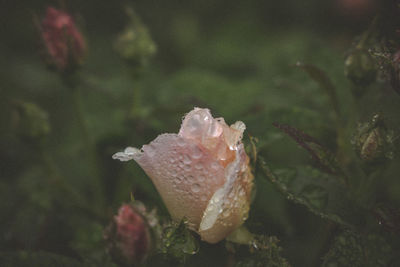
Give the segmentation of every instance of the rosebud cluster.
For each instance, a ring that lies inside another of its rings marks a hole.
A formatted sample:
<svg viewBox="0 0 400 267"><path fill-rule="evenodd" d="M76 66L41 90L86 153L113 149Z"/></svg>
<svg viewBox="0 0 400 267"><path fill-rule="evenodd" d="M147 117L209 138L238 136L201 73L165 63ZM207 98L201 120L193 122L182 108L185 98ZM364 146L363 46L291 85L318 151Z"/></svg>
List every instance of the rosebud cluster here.
<svg viewBox="0 0 400 267"><path fill-rule="evenodd" d="M52 7L47 7L46 14L42 21L40 26L41 34L46 51L48 63L59 71L63 72L65 71L72 70L83 62L83 60L86 50L86 45L83 37L77 28L73 19L69 14L61 10L58 10Z"/></svg>

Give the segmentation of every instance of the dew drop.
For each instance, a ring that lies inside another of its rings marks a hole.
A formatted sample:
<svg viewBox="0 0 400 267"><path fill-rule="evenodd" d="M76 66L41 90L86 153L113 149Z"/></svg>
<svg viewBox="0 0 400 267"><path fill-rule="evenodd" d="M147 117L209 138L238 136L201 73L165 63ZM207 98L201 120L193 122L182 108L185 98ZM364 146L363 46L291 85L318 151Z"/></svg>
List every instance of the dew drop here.
<svg viewBox="0 0 400 267"><path fill-rule="evenodd" d="M240 189L239 192L239 196L242 197L243 197L245 193L243 189Z"/></svg>
<svg viewBox="0 0 400 267"><path fill-rule="evenodd" d="M205 180L205 176L204 175L200 175L196 178L198 178L199 182L203 182Z"/></svg>
<svg viewBox="0 0 400 267"><path fill-rule="evenodd" d="M188 172L191 171L191 165L185 164L183 167L184 170Z"/></svg>
<svg viewBox="0 0 400 267"><path fill-rule="evenodd" d="M147 154L149 157L153 157L155 154L155 150L153 146L149 145L147 146L146 146L144 150Z"/></svg>
<svg viewBox="0 0 400 267"><path fill-rule="evenodd" d="M201 163L196 163L194 166L195 169L200 170L204 167L203 166Z"/></svg>
<svg viewBox="0 0 400 267"><path fill-rule="evenodd" d="M177 141L178 146L182 147L185 146L185 140L183 138L179 138Z"/></svg>
<svg viewBox="0 0 400 267"><path fill-rule="evenodd" d="M186 164L190 164L192 162L189 156L188 155L184 155L183 158L183 163Z"/></svg>
<svg viewBox="0 0 400 267"><path fill-rule="evenodd" d="M198 193L199 192L201 188L199 184L195 183L193 185L192 183L191 189L194 193Z"/></svg>
<svg viewBox="0 0 400 267"><path fill-rule="evenodd" d="M201 158L202 156L202 152L198 147L194 147L193 151L192 152L192 158L197 159Z"/></svg>
<svg viewBox="0 0 400 267"><path fill-rule="evenodd" d="M220 166L219 163L215 162L212 162L211 164L211 168L215 170L218 170L219 166Z"/></svg>
<svg viewBox="0 0 400 267"><path fill-rule="evenodd" d="M229 216L230 214L230 212L227 208L222 214L223 217L225 218Z"/></svg>
<svg viewBox="0 0 400 267"><path fill-rule="evenodd" d="M200 199L202 200L200 201L204 201L202 202L207 201L207 197L204 195L202 195Z"/></svg>

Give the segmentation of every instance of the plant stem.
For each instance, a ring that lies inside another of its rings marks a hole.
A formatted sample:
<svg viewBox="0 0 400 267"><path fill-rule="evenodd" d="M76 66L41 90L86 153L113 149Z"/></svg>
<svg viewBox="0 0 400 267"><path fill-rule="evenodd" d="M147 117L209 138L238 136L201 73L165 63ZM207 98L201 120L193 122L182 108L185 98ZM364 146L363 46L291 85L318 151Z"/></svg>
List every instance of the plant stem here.
<svg viewBox="0 0 400 267"><path fill-rule="evenodd" d="M81 96L80 88L78 87L73 87L72 89L71 87L72 103L73 105L75 110L77 121L79 125L79 129L81 133L81 135L83 139L85 148L89 151L92 150L93 145L87 126L83 113L83 106Z"/></svg>
<svg viewBox="0 0 400 267"><path fill-rule="evenodd" d="M99 207L104 207L104 194L103 185L101 179L101 174L99 171L99 167L98 160L95 147L87 126L86 120L84 114L81 92L80 87L75 84L71 83L66 83L70 89L71 97L71 101L75 112L78 125L78 129L82 138L84 148L87 159L90 169L90 176L92 181L90 185L93 195L93 199Z"/></svg>
<svg viewBox="0 0 400 267"><path fill-rule="evenodd" d="M135 86L132 91L132 100L130 112L129 117L133 119L140 118L142 113L142 92L140 86ZM138 76L139 78L138 72L140 71L136 68L131 66L130 71L130 77L132 77L132 83L136 83Z"/></svg>
<svg viewBox="0 0 400 267"><path fill-rule="evenodd" d="M42 143L40 143L38 149L42 163L44 167L46 172L48 173L47 177L49 178L51 183L58 187L62 191L66 193L67 197L70 197L70 200L73 206L81 210L86 214L90 215L100 221L104 221L105 217L94 207L93 207L88 204L86 199L67 183L65 181L65 177L62 176L57 166L52 157L44 148Z"/></svg>

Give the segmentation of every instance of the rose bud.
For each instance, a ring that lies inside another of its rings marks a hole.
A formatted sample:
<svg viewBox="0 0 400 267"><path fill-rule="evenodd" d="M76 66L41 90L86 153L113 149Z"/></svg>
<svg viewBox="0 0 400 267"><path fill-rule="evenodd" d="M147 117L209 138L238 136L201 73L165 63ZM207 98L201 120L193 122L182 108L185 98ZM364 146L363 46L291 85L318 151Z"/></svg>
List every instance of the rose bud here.
<svg viewBox="0 0 400 267"><path fill-rule="evenodd" d="M357 48L346 58L345 63L345 76L350 80L356 85L363 87L368 85L375 81L377 73L377 69L374 60L370 54L365 50ZM362 92L352 92L356 95L358 95Z"/></svg>
<svg viewBox="0 0 400 267"><path fill-rule="evenodd" d="M243 132L245 128L245 123L239 121L229 127L222 118L214 119L208 109L195 108L185 116L179 134L162 134L149 144L143 146L141 150L129 147L123 152L116 153L112 158L124 161L133 159L141 166L152 181L163 199L172 217L176 222L186 218L188 222L188 227L198 233L204 241L215 243L225 238L245 221L248 215L251 190L253 183L253 176L250 170L248 157L245 152L244 147L241 141Z"/></svg>
<svg viewBox="0 0 400 267"><path fill-rule="evenodd" d="M367 163L375 163L382 162L393 157L393 133L387 129L382 118L380 114L375 114L370 122L359 124L358 128L353 138L352 142L355 147L357 153L362 160Z"/></svg>
<svg viewBox="0 0 400 267"><path fill-rule="evenodd" d="M133 8L126 8L126 12L130 20L129 24L126 27L118 36L114 44L114 47L116 51L121 57L123 59L135 66L139 67L147 64L150 58L155 54L157 49L155 44L147 28L143 23L138 15L134 12Z"/></svg>
<svg viewBox="0 0 400 267"><path fill-rule="evenodd" d="M128 204L123 204L120 208L111 225L105 230L105 238L108 242L108 248L111 255L116 262L129 265L137 264L143 261L143 260L151 249L151 237L148 224L137 208Z"/></svg>
<svg viewBox="0 0 400 267"><path fill-rule="evenodd" d="M46 49L47 58L49 65L55 67L57 70L62 72L68 70L72 70L82 63L86 50L86 45L83 37L77 28L73 19L68 13L51 7L47 7L46 14L41 23L40 30L44 45Z"/></svg>

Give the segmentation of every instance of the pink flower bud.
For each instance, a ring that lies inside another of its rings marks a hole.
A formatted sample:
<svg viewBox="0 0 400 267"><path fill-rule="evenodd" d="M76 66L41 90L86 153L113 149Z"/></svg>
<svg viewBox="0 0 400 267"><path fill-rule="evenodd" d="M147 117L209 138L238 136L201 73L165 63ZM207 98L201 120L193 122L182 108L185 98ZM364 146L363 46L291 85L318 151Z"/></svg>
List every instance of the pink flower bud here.
<svg viewBox="0 0 400 267"><path fill-rule="evenodd" d="M82 63L86 50L86 45L82 35L78 30L72 17L67 13L49 6L46 11L46 14L42 21L40 31L41 29L41 34L47 54L50 65L55 66L60 71L64 71L67 69L75 67Z"/></svg>
<svg viewBox="0 0 400 267"><path fill-rule="evenodd" d="M114 221L106 231L105 237L109 242L110 253L116 261L131 264L139 263L143 260L149 251L151 246L151 240L148 226L144 219L132 205L125 204L120 207L117 215L114 217Z"/></svg>
<svg viewBox="0 0 400 267"><path fill-rule="evenodd" d="M179 134L162 134L148 145L144 145L141 150L129 147L123 152L116 153L112 158L124 161L134 159L144 170L153 182L164 201L173 219L178 221L185 217L189 223L189 227L200 235L203 240L211 243L215 243L223 239L244 222L248 215L253 176L250 171L249 159L245 152L241 139L245 127L244 123L239 121L229 127L222 118L214 119L208 109L195 108L185 116Z"/></svg>

